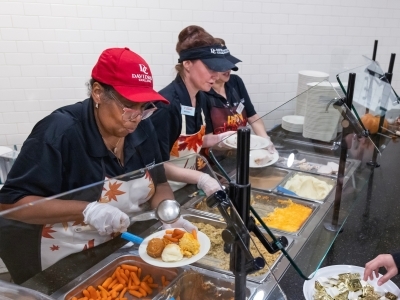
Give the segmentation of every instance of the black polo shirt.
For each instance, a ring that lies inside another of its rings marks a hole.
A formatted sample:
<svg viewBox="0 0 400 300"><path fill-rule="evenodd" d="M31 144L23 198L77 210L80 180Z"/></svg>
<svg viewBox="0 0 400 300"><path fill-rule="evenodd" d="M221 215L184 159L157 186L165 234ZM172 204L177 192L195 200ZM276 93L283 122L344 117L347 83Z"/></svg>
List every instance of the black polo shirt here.
<svg viewBox="0 0 400 300"><path fill-rule="evenodd" d="M231 74L228 82L226 82L224 86L227 99L226 99L221 95L216 92L212 89L208 92L204 93L209 97L213 97L216 101L216 107L223 107L229 103L229 106L237 107L239 104L239 100L243 103L246 114L248 118L254 116L256 112L252 103L250 99L249 95L242 79L237 75ZM211 105L211 101L207 101L207 106L209 111Z"/></svg>
<svg viewBox="0 0 400 300"><path fill-rule="evenodd" d="M116 158L105 146L96 124L93 109L93 100L89 98L81 102L58 109L37 123L24 143L3 187L0 191L0 203L11 204L28 195L48 197L101 181L106 177L114 177L161 162L161 156L158 146L158 142L153 125L149 120L142 120L135 131L125 137L124 148L124 164L122 168ZM0 218L0 256L5 262L15 282L22 282L37 273L41 271L40 252L41 225L34 225ZM99 200L103 183L70 193L60 199L72 199L90 202ZM150 170L155 185L167 181L162 166ZM130 180L132 176L127 176L124 180ZM22 274L17 270L22 269Z"/></svg>
<svg viewBox="0 0 400 300"><path fill-rule="evenodd" d="M151 117L151 119L157 132L161 151L162 158L165 162L170 159L170 152L175 142L181 134L182 126L181 105L192 107L190 96L184 83L179 74L175 78L168 86L158 92L170 102L169 106L160 102L156 103L158 109ZM212 133L212 125L208 120L210 119L206 104L206 95L200 91L196 94L196 99L195 116L190 116L186 115L186 134L193 134L198 132L203 124L201 113L202 109L205 116L206 124L206 133Z"/></svg>

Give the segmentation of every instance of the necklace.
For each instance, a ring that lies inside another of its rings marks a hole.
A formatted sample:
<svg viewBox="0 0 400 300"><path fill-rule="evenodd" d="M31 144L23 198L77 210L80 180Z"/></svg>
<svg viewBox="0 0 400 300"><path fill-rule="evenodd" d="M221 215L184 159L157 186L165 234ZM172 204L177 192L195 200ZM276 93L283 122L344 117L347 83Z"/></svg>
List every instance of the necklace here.
<svg viewBox="0 0 400 300"><path fill-rule="evenodd" d="M122 138L119 138L119 139L116 144L115 146L108 150L110 150L115 156L117 153L118 149L118 145L120 141ZM107 144L103 136L102 138L103 140L107 147Z"/></svg>
<svg viewBox="0 0 400 300"><path fill-rule="evenodd" d="M120 137L112 151L114 154L115 156L117 153L118 148L117 148L119 143L121 139Z"/></svg>

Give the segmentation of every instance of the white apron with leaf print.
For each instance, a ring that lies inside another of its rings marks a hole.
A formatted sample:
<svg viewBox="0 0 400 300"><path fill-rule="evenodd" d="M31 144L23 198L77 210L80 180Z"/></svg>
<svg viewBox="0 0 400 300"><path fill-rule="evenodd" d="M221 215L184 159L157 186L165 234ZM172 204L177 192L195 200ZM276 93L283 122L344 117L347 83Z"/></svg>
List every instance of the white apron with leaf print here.
<svg viewBox="0 0 400 300"><path fill-rule="evenodd" d="M194 155L187 159L179 159L179 158L187 156L191 154L198 154L202 148L203 142L203 138L205 134L205 125L204 125L202 125L199 131L193 134L186 134L186 115L182 115L182 128L181 133L179 137L175 142L170 153L170 160L178 159L176 160L170 162L179 167L196 170L196 163L200 164L205 162L200 162L196 161L198 157ZM185 186L187 184L181 182L171 181L167 181L170 185L172 190L175 191ZM202 119L204 124L205 124L205 118L203 112L201 112Z"/></svg>
<svg viewBox="0 0 400 300"><path fill-rule="evenodd" d="M88 249L108 241L112 239L116 234L101 236L95 231L75 232L74 227L87 225L82 222L68 222L44 225L42 232L41 243L41 257L42 271L59 260L71 254ZM149 172L147 170L143 177L129 181L123 181L111 179L105 181L99 202L106 203L118 208L130 216L142 210L143 204L149 200L155 193L155 188Z"/></svg>

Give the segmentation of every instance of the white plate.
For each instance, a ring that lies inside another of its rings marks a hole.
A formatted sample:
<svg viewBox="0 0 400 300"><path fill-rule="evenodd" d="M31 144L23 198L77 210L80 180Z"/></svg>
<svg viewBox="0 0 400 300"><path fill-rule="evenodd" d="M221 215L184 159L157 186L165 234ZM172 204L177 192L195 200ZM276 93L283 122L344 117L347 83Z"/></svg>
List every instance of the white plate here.
<svg viewBox="0 0 400 300"><path fill-rule="evenodd" d="M314 290L315 281L320 277L331 277L339 274L346 273L360 273L362 279L364 273L364 269L363 267L348 265L334 265L319 269L314 277L310 280L306 280L303 285L303 293L306 299L307 300L313 300ZM400 295L400 291L396 284L389 280L389 281L382 285L383 286L378 287L377 283L378 279L374 278L375 279L366 281L375 288L373 289L383 292L390 292L398 296Z"/></svg>
<svg viewBox="0 0 400 300"><path fill-rule="evenodd" d="M184 266L195 262L203 257L207 254L209 250L211 245L210 240L207 235L199 231L197 233L198 240L200 244L200 252L190 258L185 257L181 260L176 262L165 262L160 258L156 258L150 257L147 253L146 249L149 241L154 238L162 238L165 234L166 230L162 230L152 234L144 239L144 241L140 244L139 249L139 254L142 259L149 264L160 267L165 267L167 268ZM180 228L182 230L186 229Z"/></svg>
<svg viewBox="0 0 400 300"><path fill-rule="evenodd" d="M268 166L274 164L279 158L279 154L276 150L272 155L273 156L272 160L265 164L260 165L255 163L255 159L259 158L261 155L261 157L266 154L269 154L269 151L264 149L260 149L256 150L251 150L250 152L250 156L249 167L252 168L260 168Z"/></svg>
<svg viewBox="0 0 400 300"><path fill-rule="evenodd" d="M255 135L251 135L250 138L250 148L251 150L262 149L267 147L271 144L269 140L259 136ZM233 148L237 148L237 134L234 134L223 140L223 143L227 146Z"/></svg>
<svg viewBox="0 0 400 300"><path fill-rule="evenodd" d="M293 115L283 116L282 120L288 123L288 124L299 125L303 125L304 123L304 116Z"/></svg>

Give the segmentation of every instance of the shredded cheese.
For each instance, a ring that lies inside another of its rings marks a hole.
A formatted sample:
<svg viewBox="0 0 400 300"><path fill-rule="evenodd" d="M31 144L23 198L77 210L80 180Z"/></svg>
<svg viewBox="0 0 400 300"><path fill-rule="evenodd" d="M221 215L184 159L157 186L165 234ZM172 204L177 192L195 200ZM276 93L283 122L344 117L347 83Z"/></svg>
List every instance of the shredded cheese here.
<svg viewBox="0 0 400 300"><path fill-rule="evenodd" d="M283 208L275 208L273 212L262 218L266 225L273 228L289 232L297 232L304 222L305 222L312 212L312 209L306 206L300 204L294 203L289 199L289 204Z"/></svg>

